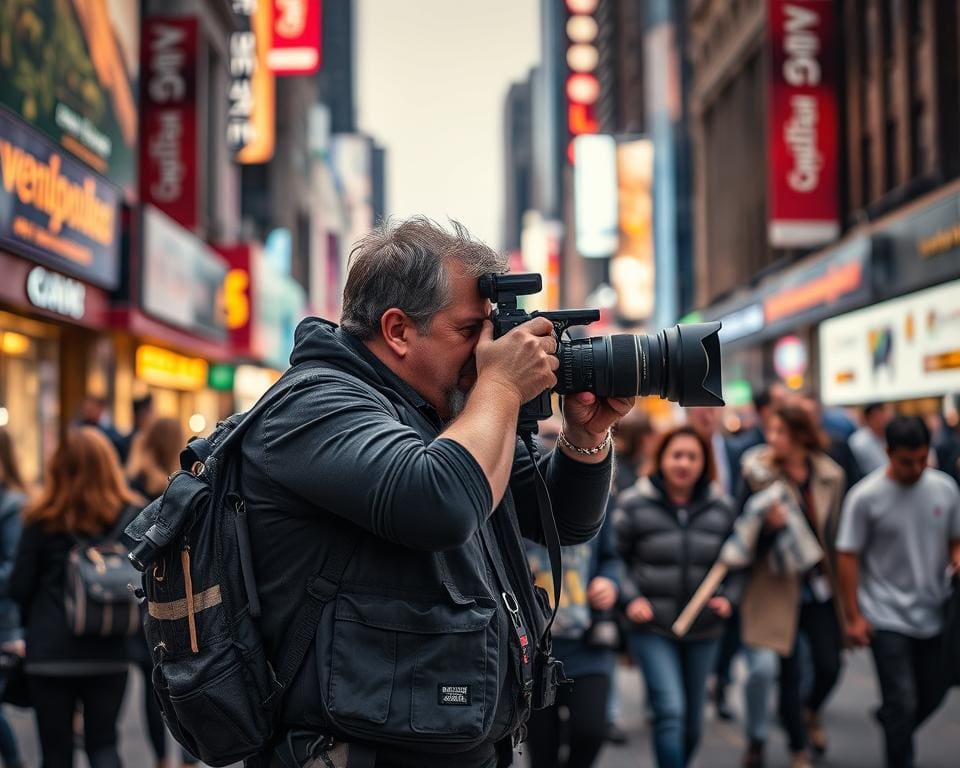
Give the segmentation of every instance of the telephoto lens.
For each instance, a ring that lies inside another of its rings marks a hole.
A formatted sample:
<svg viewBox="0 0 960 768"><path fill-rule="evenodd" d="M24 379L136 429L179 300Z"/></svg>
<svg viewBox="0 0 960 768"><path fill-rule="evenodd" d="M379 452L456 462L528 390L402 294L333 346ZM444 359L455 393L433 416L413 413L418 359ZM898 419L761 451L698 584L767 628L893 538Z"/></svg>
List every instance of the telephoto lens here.
<svg viewBox="0 0 960 768"><path fill-rule="evenodd" d="M722 406L719 322L678 325L655 334L622 334L561 341L557 353L560 360L555 391L560 394L588 391L600 397L628 397L653 395L676 402L683 406Z"/></svg>

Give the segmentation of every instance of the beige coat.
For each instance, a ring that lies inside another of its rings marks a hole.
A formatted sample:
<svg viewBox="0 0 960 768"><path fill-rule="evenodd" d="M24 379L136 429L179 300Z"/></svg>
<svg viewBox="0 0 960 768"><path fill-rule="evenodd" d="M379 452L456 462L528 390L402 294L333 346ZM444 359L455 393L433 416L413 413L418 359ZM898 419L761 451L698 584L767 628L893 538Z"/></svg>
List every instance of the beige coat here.
<svg viewBox="0 0 960 768"><path fill-rule="evenodd" d="M775 574L769 567L768 558L758 558L751 568L740 607L742 639L747 646L771 648L784 657L792 654L796 637L801 595L801 576ZM823 565L835 598L833 602L838 612L838 620L843 627L834 564L834 541L838 525L845 484L843 470L825 454L812 454L811 492L816 515L816 535L826 555ZM773 461L770 449L765 445L745 454L742 464L745 479L753 492L761 490L777 479L787 480Z"/></svg>

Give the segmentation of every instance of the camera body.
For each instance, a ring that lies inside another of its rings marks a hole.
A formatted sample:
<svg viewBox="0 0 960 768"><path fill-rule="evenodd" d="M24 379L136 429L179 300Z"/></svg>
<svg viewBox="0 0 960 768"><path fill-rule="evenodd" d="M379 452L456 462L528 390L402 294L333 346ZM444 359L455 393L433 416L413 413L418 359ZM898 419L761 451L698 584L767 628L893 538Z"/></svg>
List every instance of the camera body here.
<svg viewBox="0 0 960 768"><path fill-rule="evenodd" d="M493 325L493 337L499 338L515 327L537 317L545 317L552 323L558 343L562 334L571 327L587 325L599 320L600 310L590 309L563 310L528 313L516 305L518 296L539 293L542 289L542 276L535 273L516 274L487 274L479 278L480 295L489 299L495 305L490 318ZM536 432L537 423L552 416L551 391L546 389L535 399L522 405L518 421L518 432Z"/></svg>
<svg viewBox="0 0 960 768"><path fill-rule="evenodd" d="M527 313L516 305L518 296L535 293L542 289L541 275L531 274L487 274L480 277L478 284L481 295L496 304L491 316L495 339L535 317L546 317L552 324L557 340L557 383L552 390L561 395L589 391L600 398L617 397L625 398L654 396L676 402L685 407L722 406L720 322L712 322L676 325L653 334L620 334L574 339L560 338L570 327L587 325L599 319L600 311L591 309L565 310ZM519 416L518 431L521 435L536 432L538 421L549 417L552 411L549 391L545 391L532 401L523 405Z"/></svg>

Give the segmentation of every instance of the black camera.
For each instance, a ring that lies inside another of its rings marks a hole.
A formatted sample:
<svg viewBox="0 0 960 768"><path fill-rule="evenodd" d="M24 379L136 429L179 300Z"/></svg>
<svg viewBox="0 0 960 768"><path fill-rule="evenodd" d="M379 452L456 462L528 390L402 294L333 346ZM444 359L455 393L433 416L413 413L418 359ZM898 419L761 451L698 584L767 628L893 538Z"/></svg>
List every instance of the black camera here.
<svg viewBox="0 0 960 768"><path fill-rule="evenodd" d="M563 334L571 327L587 325L600 319L599 309L562 310L528 313L517 307L517 296L537 293L543 288L540 274L490 274L479 277L479 293L496 305L491 316L494 327L494 337L498 338L513 328L538 316L545 317L552 322L558 341L557 355L560 361L555 392L561 395L585 391L604 397L656 396L677 402L683 406L722 406L719 322L678 325L651 335L619 334L578 339L562 339ZM551 416L550 392L546 391L521 409L519 431L534 431L537 422Z"/></svg>

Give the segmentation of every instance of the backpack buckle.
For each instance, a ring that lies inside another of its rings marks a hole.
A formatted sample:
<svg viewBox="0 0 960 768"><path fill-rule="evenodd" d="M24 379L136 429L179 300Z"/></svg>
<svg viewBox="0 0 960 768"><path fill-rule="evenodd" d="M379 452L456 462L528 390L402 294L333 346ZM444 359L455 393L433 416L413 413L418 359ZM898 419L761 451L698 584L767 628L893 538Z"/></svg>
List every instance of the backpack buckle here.
<svg viewBox="0 0 960 768"><path fill-rule="evenodd" d="M285 765L298 766L303 766L310 760L319 759L334 747L334 741L332 737L311 731L290 730L276 750L277 755Z"/></svg>
<svg viewBox="0 0 960 768"><path fill-rule="evenodd" d="M307 593L313 598L326 602L335 596L338 590L338 584L326 578L322 575L318 575L311 579L307 586Z"/></svg>

